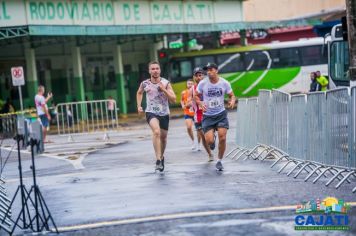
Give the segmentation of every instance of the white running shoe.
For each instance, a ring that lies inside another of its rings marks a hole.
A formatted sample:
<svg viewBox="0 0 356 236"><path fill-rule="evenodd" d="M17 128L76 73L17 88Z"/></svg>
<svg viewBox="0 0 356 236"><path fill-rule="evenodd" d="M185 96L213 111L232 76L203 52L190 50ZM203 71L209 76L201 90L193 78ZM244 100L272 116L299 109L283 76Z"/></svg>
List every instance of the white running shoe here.
<svg viewBox="0 0 356 236"><path fill-rule="evenodd" d="M201 143L199 143L197 147L197 151L201 151L202 150Z"/></svg>
<svg viewBox="0 0 356 236"><path fill-rule="evenodd" d="M197 148L196 144L193 142L192 143L192 147L191 148L192 150L196 150Z"/></svg>

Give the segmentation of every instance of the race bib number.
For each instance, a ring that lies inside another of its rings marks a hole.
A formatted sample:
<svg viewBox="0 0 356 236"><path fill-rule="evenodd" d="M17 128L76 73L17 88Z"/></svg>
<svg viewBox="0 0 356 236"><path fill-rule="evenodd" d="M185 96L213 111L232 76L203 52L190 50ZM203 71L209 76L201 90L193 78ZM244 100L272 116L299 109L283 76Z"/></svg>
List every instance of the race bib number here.
<svg viewBox="0 0 356 236"><path fill-rule="evenodd" d="M215 108L220 107L220 103L219 100L215 99L217 100L210 100L209 103L209 108Z"/></svg>
<svg viewBox="0 0 356 236"><path fill-rule="evenodd" d="M152 111L158 113L162 111L162 105L158 104L157 104L153 106L152 107Z"/></svg>
<svg viewBox="0 0 356 236"><path fill-rule="evenodd" d="M192 105L189 109L189 112L194 112L193 106Z"/></svg>

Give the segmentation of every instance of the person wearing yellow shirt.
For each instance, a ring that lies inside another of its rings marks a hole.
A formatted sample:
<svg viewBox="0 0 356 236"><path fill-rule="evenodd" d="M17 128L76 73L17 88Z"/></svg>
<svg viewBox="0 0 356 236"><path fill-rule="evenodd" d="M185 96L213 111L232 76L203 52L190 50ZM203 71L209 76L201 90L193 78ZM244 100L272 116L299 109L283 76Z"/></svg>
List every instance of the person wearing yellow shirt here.
<svg viewBox="0 0 356 236"><path fill-rule="evenodd" d="M320 86L320 89L318 90L323 91L327 91L327 89L329 82L327 78L321 75L320 71L316 71L316 79Z"/></svg>

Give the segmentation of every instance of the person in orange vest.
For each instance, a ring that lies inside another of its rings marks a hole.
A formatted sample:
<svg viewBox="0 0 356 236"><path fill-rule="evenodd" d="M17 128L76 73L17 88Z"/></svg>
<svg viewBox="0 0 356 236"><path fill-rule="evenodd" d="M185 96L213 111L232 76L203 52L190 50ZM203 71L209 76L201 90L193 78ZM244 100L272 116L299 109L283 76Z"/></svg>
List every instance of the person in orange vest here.
<svg viewBox="0 0 356 236"><path fill-rule="evenodd" d="M194 83L192 79L188 79L187 82L187 87L181 94L181 106L184 112L184 116L186 128L187 128L187 132L192 142L192 150L194 150L197 148L194 141L193 127L194 121L194 111L191 103L189 101L188 103L190 93L190 89L193 87Z"/></svg>

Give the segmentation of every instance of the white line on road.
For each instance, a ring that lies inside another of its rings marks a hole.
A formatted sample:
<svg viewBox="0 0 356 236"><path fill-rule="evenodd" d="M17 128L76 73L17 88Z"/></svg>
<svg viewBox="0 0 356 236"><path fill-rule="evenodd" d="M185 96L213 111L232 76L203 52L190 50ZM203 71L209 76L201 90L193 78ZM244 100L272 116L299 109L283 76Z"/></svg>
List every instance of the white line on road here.
<svg viewBox="0 0 356 236"><path fill-rule="evenodd" d="M209 211L193 212L181 213L161 215L157 216L152 216L137 218L119 220L99 222L95 223L85 224L70 226L59 227L58 230L63 232L64 231L68 231L89 229L101 227L105 227L110 226L128 224L141 223L153 221L170 220L186 218L195 217L214 216L218 215L239 214L256 213L260 213L278 211L295 210L297 205L288 205L286 206L265 207L259 208L236 209L222 210ZM356 207L356 202L351 202L349 203L352 207Z"/></svg>

